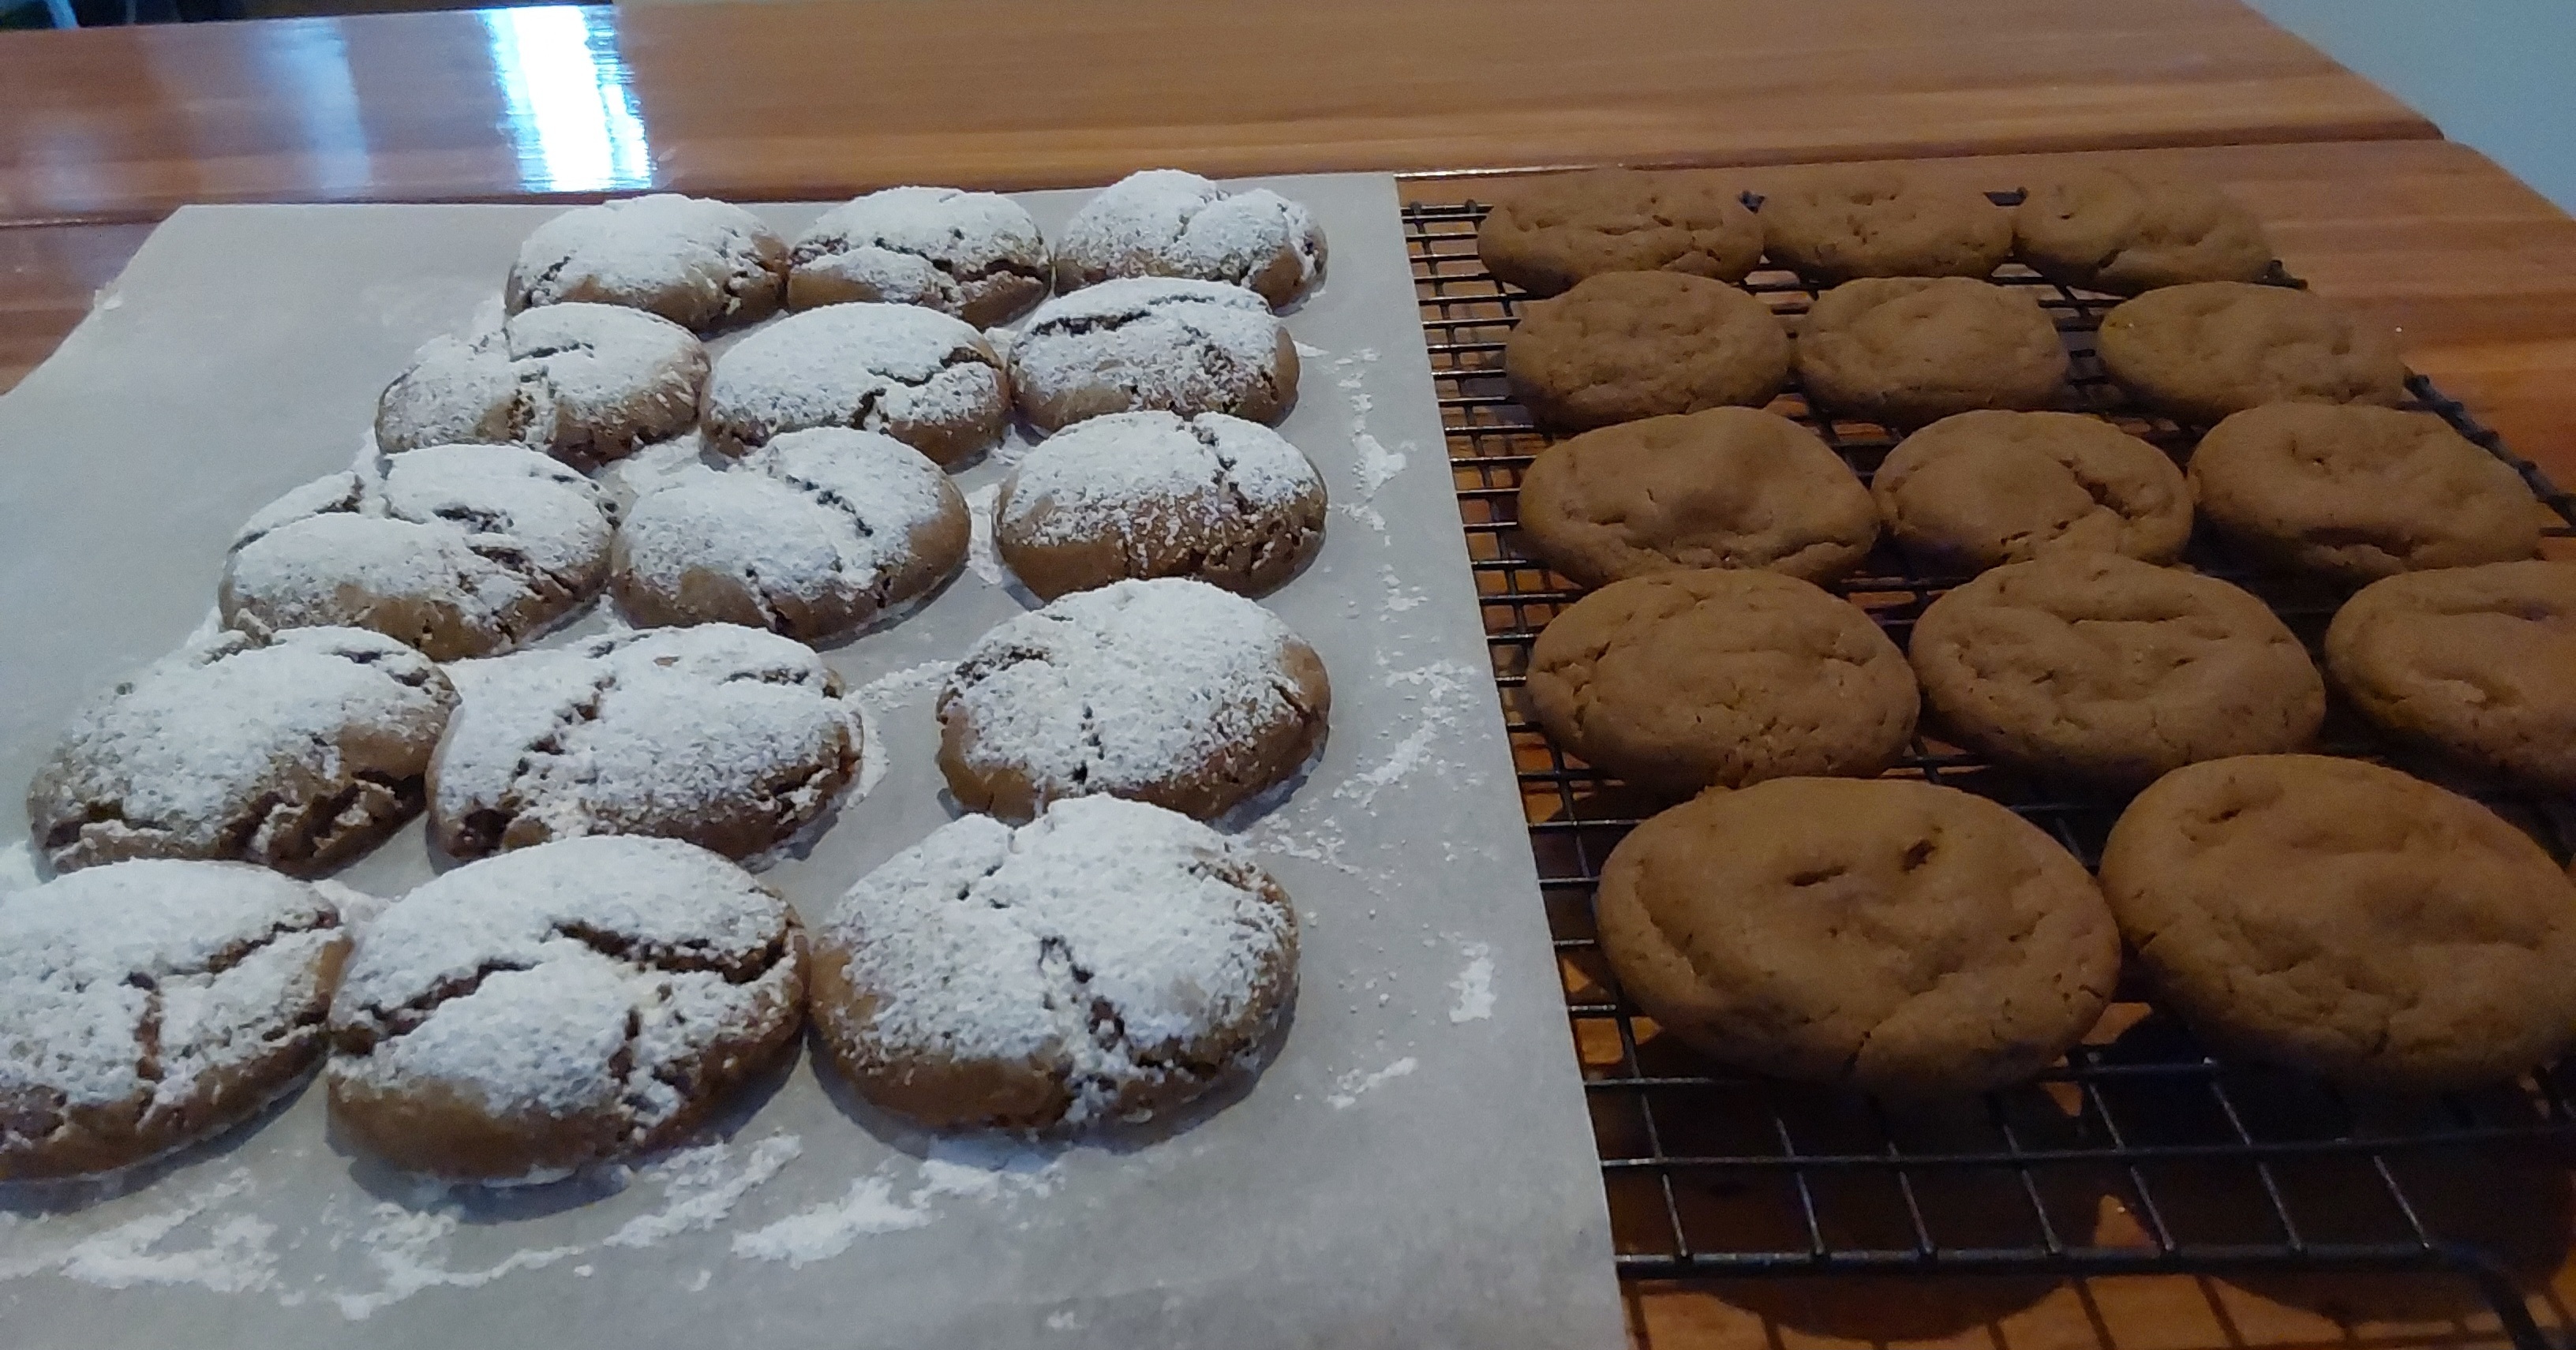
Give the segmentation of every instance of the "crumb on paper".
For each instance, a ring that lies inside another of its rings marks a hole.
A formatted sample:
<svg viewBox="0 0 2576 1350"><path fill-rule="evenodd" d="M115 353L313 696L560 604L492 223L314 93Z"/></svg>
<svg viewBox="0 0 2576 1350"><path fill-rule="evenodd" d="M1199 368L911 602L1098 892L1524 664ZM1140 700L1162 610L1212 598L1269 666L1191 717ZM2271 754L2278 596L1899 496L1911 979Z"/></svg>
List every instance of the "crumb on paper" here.
<svg viewBox="0 0 2576 1350"><path fill-rule="evenodd" d="M1456 997L1448 1013L1449 1022L1455 1024L1491 1019L1495 998L1492 982L1493 968L1489 945L1480 941L1466 945L1463 950L1469 962L1449 984Z"/></svg>
<svg viewBox="0 0 2576 1350"><path fill-rule="evenodd" d="M1391 1080L1412 1074L1419 1068L1418 1059L1408 1055L1372 1072L1352 1071L1341 1076L1335 1083L1337 1090L1325 1099L1336 1109L1347 1109L1356 1104L1362 1095Z"/></svg>

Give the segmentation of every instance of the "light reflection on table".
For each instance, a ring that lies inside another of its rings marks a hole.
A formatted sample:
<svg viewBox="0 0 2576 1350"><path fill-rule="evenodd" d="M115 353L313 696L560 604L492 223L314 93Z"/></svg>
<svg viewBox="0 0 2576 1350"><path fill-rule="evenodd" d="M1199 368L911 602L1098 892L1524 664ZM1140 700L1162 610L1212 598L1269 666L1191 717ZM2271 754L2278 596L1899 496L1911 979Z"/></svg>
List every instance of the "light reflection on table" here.
<svg viewBox="0 0 2576 1350"><path fill-rule="evenodd" d="M636 189L651 185L655 168L647 134L619 48L613 8L544 7L485 10L477 15L488 35L493 64L509 113L501 128L515 142L521 189L533 192L588 192Z"/></svg>

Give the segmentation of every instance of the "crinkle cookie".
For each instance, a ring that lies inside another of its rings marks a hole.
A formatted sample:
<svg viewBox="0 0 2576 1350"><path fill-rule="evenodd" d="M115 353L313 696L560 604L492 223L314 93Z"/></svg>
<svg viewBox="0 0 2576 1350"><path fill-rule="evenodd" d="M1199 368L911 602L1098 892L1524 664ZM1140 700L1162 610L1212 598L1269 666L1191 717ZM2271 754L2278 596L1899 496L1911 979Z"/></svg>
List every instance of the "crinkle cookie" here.
<svg viewBox="0 0 2576 1350"><path fill-rule="evenodd" d="M1034 311L1011 350L1012 383L1022 416L1048 434L1090 417L1119 412L1157 410L1188 416L1215 411L1262 422L1277 422L1294 399L1300 367L1290 333L1258 298L1237 287L1197 280L1148 277L1111 281L1053 298Z"/></svg>
<svg viewBox="0 0 2576 1350"><path fill-rule="evenodd" d="M1942 185L1910 172L1886 168L1840 168L1815 171L1765 197L1759 214L1765 248L1774 263L1828 287L1861 277L1936 277L1985 278L2010 255L2013 238L2012 215L1975 190Z"/></svg>
<svg viewBox="0 0 2576 1350"><path fill-rule="evenodd" d="M751 212L726 202L669 194L654 194L578 208L549 219L528 236L509 275L504 302L509 313L567 302L594 302L646 310L696 332L757 322L779 309L788 267L786 246L777 234Z"/></svg>
<svg viewBox="0 0 2576 1350"><path fill-rule="evenodd" d="M1908 435L1880 464L1869 489L1894 538L1927 564L1946 570L1973 572L2061 549L2112 552L2158 564L2180 557L2192 529L2191 498L2182 470L2159 448L2093 416L2065 412L1982 410L1952 415Z"/></svg>
<svg viewBox="0 0 2576 1350"><path fill-rule="evenodd" d="M2060 392L2070 359L2050 318L2025 291L1962 278L1896 277L1853 280L1824 293L1814 304L1797 339L1795 365L1808 398L1822 409L1901 426L1917 425L1974 409L2026 409L2043 407Z"/></svg>
<svg viewBox="0 0 2576 1350"><path fill-rule="evenodd" d="M1327 257L1323 233L1303 206L1267 189L1231 191L1193 173L1167 169L1139 171L1101 191L1068 221L1055 250L1056 282L1063 292L1121 278L1178 276L1250 288L1272 306L1285 305L1306 293L1321 279Z"/></svg>
<svg viewBox="0 0 2576 1350"><path fill-rule="evenodd" d="M2259 221L2235 200L2204 184L2154 180L2122 169L2080 170L2032 189L2013 213L2016 252L2023 262L2046 278L2073 287L2131 296L2158 287L2209 281L2259 282L2270 270L2274 250Z"/></svg>
<svg viewBox="0 0 2576 1350"><path fill-rule="evenodd" d="M719 451L738 455L786 432L830 426L880 432L908 444L944 467L970 459L998 443L1009 415L1011 397L1001 361L979 331L958 318L913 305L852 302L797 313L744 338L717 361L708 383L700 420L707 437Z"/></svg>
<svg viewBox="0 0 2576 1350"><path fill-rule="evenodd" d="M2311 293L2285 287L2212 280L2160 288L2118 305L2103 318L2097 338L2100 359L2111 377L2141 402L2186 424L2207 426L2240 411L2276 402L2391 405L2404 400L2406 374L2391 331L2346 315Z"/></svg>
<svg viewBox="0 0 2576 1350"><path fill-rule="evenodd" d="M381 394L374 423L379 448L391 453L450 443L518 443L586 468L625 457L641 443L673 437L693 427L709 361L701 342L684 327L641 310L601 304L565 303L523 312L471 342L452 337L434 338Z"/></svg>
<svg viewBox="0 0 2576 1350"><path fill-rule="evenodd" d="M2559 793L2576 793L2576 562L2531 560L2407 573L2370 584L2338 609L2325 638L2325 657L2333 681L2359 711L2395 735L2458 760Z"/></svg>
<svg viewBox="0 0 2576 1350"><path fill-rule="evenodd" d="M1584 280L1553 300L1527 302L1505 344L1504 363L1512 394L1542 425L1578 429L1730 405L1763 406L1780 392L1792 364L1788 333L1764 301L1725 283L1678 272L1608 273Z"/></svg>
<svg viewBox="0 0 2576 1350"><path fill-rule="evenodd" d="M791 246L787 296L789 307L798 310L851 301L918 305L956 316L979 328L989 328L1017 316L1046 296L1050 288L1051 254L1035 223L1019 204L998 194L939 187L905 186L869 193L823 213Z"/></svg>
<svg viewBox="0 0 2576 1350"><path fill-rule="evenodd" d="M1478 257L1495 278L1539 297L1558 295L1587 278L1608 273L1665 271L1737 283L1755 267L1762 250L1762 224L1741 202L1739 191L1701 172L1650 172L1613 168L1542 175L1502 185L1477 232Z"/></svg>

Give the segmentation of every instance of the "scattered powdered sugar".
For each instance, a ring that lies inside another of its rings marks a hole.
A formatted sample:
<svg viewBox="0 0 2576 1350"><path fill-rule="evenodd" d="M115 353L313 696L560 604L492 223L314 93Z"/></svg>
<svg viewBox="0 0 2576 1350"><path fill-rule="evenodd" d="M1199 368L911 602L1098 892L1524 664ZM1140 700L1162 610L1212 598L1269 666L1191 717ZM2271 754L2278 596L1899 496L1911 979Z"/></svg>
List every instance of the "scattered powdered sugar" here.
<svg viewBox="0 0 2576 1350"><path fill-rule="evenodd" d="M1448 1013L1449 1021L1454 1024L1490 1019L1495 999L1492 981L1494 970L1489 943L1470 942L1461 949L1469 962L1449 984L1456 997Z"/></svg>
<svg viewBox="0 0 2576 1350"><path fill-rule="evenodd" d="M1060 267L1074 274L1070 284L1124 277L1170 275L1248 286L1284 256L1295 260L1296 278L1279 300L1305 290L1324 264L1322 233L1304 207L1264 188L1232 193L1196 174L1163 168L1133 173L1089 200L1067 224L1056 249Z"/></svg>
<svg viewBox="0 0 2576 1350"><path fill-rule="evenodd" d="M1004 403L1005 386L998 361L977 330L955 317L913 305L852 302L799 312L746 336L717 361L708 382L704 407L707 424L734 429L746 444L757 444L781 433L810 427L842 426L877 432L892 427L973 422Z"/></svg>
<svg viewBox="0 0 2576 1350"><path fill-rule="evenodd" d="M1354 1070L1343 1074L1335 1081L1336 1090L1325 1098L1335 1109L1347 1109L1356 1104L1361 1096L1391 1080L1412 1074L1419 1069L1418 1060L1410 1055L1398 1059L1383 1068L1373 1071Z"/></svg>
<svg viewBox="0 0 2576 1350"><path fill-rule="evenodd" d="M1363 500L1371 499L1394 475L1405 467L1408 461L1405 453L1390 451L1370 433L1363 431L1354 435L1354 445L1359 454L1355 469Z"/></svg>
<svg viewBox="0 0 2576 1350"><path fill-rule="evenodd" d="M1247 517L1286 510L1302 499L1322 497L1322 477L1300 451L1267 426L1224 414L1204 413L1187 418L1159 410L1106 415L1082 421L1039 444L1020 464L1006 484L1007 500L998 510L1016 537L1039 543L1066 543L1104 536L1129 537L1141 527L1159 529L1166 544L1230 517ZM1130 537L1130 546L1150 546L1155 540Z"/></svg>
<svg viewBox="0 0 2576 1350"><path fill-rule="evenodd" d="M1405 585L1400 575L1391 564L1381 568L1381 576L1386 594L1383 607L1389 613L1407 612L1428 602L1428 594L1420 588Z"/></svg>
<svg viewBox="0 0 2576 1350"><path fill-rule="evenodd" d="M0 850L0 898L40 884L41 879L36 872L32 850L28 841L21 839ZM948 667L942 666L943 675Z"/></svg>
<svg viewBox="0 0 2576 1350"><path fill-rule="evenodd" d="M680 432L692 421L709 362L704 347L689 330L656 314L619 305L565 302L525 311L475 339L435 338L421 348L410 367L387 388L379 403L375 430L383 451L398 452L447 443L507 441L603 459L622 454L635 434L649 440Z"/></svg>
<svg viewBox="0 0 2576 1350"><path fill-rule="evenodd" d="M1283 328L1259 296L1235 286L1189 279L1138 277L1088 287L1048 300L1032 314L1011 352L1012 379L1024 402L1058 399L1085 387L1108 386L1132 392L1132 408L1194 412L1235 406L1272 376Z"/></svg>
<svg viewBox="0 0 2576 1350"><path fill-rule="evenodd" d="M694 307L709 311L690 320L700 324L719 322L741 311L743 295L762 289L766 255L784 253L774 234L753 213L729 203L668 193L607 202L566 212L539 225L523 243L509 281L514 309L575 301L622 302L672 292L687 293Z"/></svg>
<svg viewBox="0 0 2576 1350"><path fill-rule="evenodd" d="M1003 585L1007 579L996 547L994 509L1000 485L996 483L984 486L967 495L971 531L968 556L968 568L980 579L989 584Z"/></svg>
<svg viewBox="0 0 2576 1350"><path fill-rule="evenodd" d="M760 1228L734 1235L730 1249L737 1258L784 1261L796 1269L844 1253L861 1237L925 1227L937 1218L936 1202L946 1197L988 1203L1006 1202L1022 1195L1046 1196L1055 1189L1062 1166L1053 1153L1014 1142L953 1136L936 1140L917 1168L917 1183L901 1200L895 1199L895 1161L852 1181L841 1198L801 1210Z"/></svg>
<svg viewBox="0 0 2576 1350"><path fill-rule="evenodd" d="M49 1273L107 1289L128 1289L143 1285L191 1286L218 1293L235 1294L271 1290L277 1283L276 1226L252 1214L234 1213L200 1225L208 1209L252 1193L256 1186L249 1168L235 1168L221 1179L196 1189L170 1208L142 1214L75 1241L35 1253L0 1252L0 1280ZM196 1246L172 1241L184 1232L196 1235Z"/></svg>
<svg viewBox="0 0 2576 1350"><path fill-rule="evenodd" d="M1410 719L1411 729L1372 767L1354 774L1335 789L1334 797L1354 800L1362 809L1370 806L1381 791L1434 761L1434 749L1446 738L1469 703L1469 690L1481 685L1484 677L1461 661L1442 661L1411 669L1386 672L1382 678L1390 692L1408 686L1420 691L1403 696L1418 706Z"/></svg>
<svg viewBox="0 0 2576 1350"><path fill-rule="evenodd" d="M996 285L1022 285L1045 279L1051 258L1038 228L1025 209L1003 195L941 187L904 186L871 193L824 212L792 245L791 262L800 281L811 272L866 291L878 300L926 306L955 315Z"/></svg>

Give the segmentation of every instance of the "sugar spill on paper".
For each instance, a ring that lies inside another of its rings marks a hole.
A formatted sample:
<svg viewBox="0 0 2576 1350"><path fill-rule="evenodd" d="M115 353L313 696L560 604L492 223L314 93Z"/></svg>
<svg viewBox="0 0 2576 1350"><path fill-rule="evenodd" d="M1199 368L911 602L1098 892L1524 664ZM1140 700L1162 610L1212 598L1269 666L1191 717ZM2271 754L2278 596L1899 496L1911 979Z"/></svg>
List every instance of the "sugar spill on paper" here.
<svg viewBox="0 0 2576 1350"><path fill-rule="evenodd" d="M1336 1109L1347 1109L1357 1103L1361 1096L1391 1080L1413 1074L1419 1067L1418 1059L1407 1055L1375 1071L1351 1071L1340 1076L1335 1085L1337 1090L1325 1099Z"/></svg>
<svg viewBox="0 0 2576 1350"><path fill-rule="evenodd" d="M1469 961L1449 986L1456 997L1448 1012L1448 1020L1453 1024L1490 1019L1495 999L1493 980L1494 969L1489 944L1474 941L1461 948Z"/></svg>

